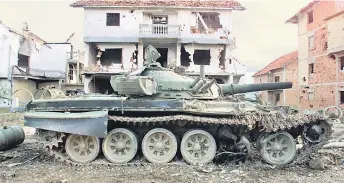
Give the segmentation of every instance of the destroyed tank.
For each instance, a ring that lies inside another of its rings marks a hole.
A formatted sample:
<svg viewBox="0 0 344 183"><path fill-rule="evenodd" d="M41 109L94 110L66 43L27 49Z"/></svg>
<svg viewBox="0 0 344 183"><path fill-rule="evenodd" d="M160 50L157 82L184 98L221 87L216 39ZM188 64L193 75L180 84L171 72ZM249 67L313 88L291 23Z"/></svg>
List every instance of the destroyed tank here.
<svg viewBox="0 0 344 183"><path fill-rule="evenodd" d="M126 75L112 76L110 83L116 93L109 95L95 94L35 100L26 105L25 125L36 128L44 148L53 156L66 162L79 165L94 162L101 162L105 164L119 165L135 163L142 163L167 164L180 159L189 164L206 164L213 162L230 160L237 161L247 159L256 148L263 159L269 164L283 166L305 159L306 153L310 153L321 147L331 135L331 117L319 112L304 114L286 107L268 106L245 100L235 95L247 92L286 89L293 87L291 82L282 82L240 85L232 84L217 84L215 80L207 79L203 77L191 77L177 73L172 69L164 68L156 61L160 55L154 47L148 46L146 53L147 57L145 66ZM302 142L303 148L298 150L296 144Z"/></svg>

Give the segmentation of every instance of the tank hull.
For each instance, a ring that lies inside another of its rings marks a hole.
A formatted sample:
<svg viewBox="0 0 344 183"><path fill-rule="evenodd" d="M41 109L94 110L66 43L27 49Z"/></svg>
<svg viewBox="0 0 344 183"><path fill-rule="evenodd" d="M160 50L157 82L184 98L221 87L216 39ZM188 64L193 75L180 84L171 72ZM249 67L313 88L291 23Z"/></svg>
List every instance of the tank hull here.
<svg viewBox="0 0 344 183"><path fill-rule="evenodd" d="M150 100L146 99L132 99L124 97L118 97L105 96L101 97L82 97L62 99L39 100L31 102L27 107L28 111L24 116L26 126L34 127L43 133L42 138L46 139L50 132L56 133L50 138L57 138L53 143L48 142L44 145L50 148L50 153L59 158L74 164L79 164L69 160L72 159L65 154L61 154L60 148L64 148L69 141L68 138L76 135L92 137L105 143L108 136L110 136L113 130L127 129L135 134L137 141L143 143L146 135L155 130L164 129L171 133L181 143L189 131L196 132L201 129L204 132L209 133L208 137L213 137L217 147L216 153L220 154L224 152L237 152L239 147L240 142L248 142L244 147L250 149L250 143L258 141L259 137L263 134L278 134L282 132L290 134L282 136L296 138L303 135L305 127L309 127L319 123L328 123L326 119L319 115L306 115L298 113L289 114L286 109L283 109L260 106L254 103L241 101L221 100L216 101L212 100L193 100L171 99ZM182 156L182 145L179 146L177 156ZM143 150L143 147L137 146L138 150Z"/></svg>

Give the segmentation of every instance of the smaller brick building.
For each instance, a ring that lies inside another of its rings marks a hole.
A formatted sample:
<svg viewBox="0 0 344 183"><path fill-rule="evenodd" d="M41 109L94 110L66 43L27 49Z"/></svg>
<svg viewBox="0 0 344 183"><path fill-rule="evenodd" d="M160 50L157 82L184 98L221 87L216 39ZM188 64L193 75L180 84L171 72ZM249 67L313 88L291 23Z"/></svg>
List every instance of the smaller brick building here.
<svg viewBox="0 0 344 183"><path fill-rule="evenodd" d="M293 88L285 90L265 91L261 92L262 98L265 101L269 104L282 106L286 105L298 108L299 99L298 78L298 54L297 50L287 54L280 57L255 74L253 75L254 79L254 83L278 82L293 82Z"/></svg>

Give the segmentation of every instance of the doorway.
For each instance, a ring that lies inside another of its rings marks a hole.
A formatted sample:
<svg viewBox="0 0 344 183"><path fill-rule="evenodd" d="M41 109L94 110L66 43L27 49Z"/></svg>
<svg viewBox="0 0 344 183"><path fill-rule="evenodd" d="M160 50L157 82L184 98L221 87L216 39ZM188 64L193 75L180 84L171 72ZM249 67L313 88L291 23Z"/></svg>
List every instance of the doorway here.
<svg viewBox="0 0 344 183"><path fill-rule="evenodd" d="M161 56L157 59L157 63L158 62L160 63L162 67L167 67L168 53L168 48L157 48L157 50L160 54Z"/></svg>

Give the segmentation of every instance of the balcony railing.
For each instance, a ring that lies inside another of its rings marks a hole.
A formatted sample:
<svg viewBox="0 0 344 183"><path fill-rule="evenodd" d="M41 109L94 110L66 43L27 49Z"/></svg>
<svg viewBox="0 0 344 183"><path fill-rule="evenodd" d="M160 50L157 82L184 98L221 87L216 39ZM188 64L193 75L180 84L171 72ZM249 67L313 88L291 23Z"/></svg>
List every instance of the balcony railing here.
<svg viewBox="0 0 344 183"><path fill-rule="evenodd" d="M166 25L148 24L140 24L140 36L145 37L178 37L180 34L180 25Z"/></svg>

